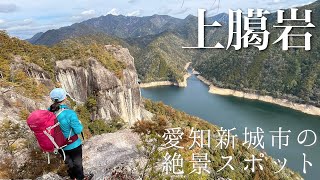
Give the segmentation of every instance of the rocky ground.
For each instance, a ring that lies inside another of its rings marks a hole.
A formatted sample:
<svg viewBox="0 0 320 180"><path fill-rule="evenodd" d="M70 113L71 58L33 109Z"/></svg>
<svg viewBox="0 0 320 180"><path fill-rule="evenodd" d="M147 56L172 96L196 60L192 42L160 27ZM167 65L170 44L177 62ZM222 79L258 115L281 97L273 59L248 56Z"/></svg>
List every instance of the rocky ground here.
<svg viewBox="0 0 320 180"><path fill-rule="evenodd" d="M84 143L83 150L83 161L84 169L85 173L93 173L96 180L104 179L108 179L111 175L117 169L124 167L126 168L126 172L134 174L136 166L134 162L139 160L139 155L136 148L139 143L139 139L138 135L132 132L128 129L124 129L114 133L109 133L93 137ZM54 173L50 173L36 179L39 180L62 180L67 178L65 177L61 177Z"/></svg>

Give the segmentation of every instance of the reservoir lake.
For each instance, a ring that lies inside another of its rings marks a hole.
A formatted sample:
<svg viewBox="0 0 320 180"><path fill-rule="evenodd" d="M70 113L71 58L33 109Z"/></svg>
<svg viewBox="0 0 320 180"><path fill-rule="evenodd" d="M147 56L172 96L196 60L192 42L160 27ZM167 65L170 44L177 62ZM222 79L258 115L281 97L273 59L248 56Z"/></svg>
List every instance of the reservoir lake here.
<svg viewBox="0 0 320 180"><path fill-rule="evenodd" d="M141 89L142 96L155 101L161 101L166 104L191 115L197 116L211 123L227 129L237 128L231 133L237 136L244 141L244 131L246 126L249 131L256 132L256 128L259 127L263 129L264 133L263 141L265 145L264 151L275 159L278 159L283 162L285 157L287 160L286 166L298 172L307 180L317 180L320 176L320 139L312 147L305 147L304 144L299 144L297 139L300 133L305 130L311 130L315 132L318 137L320 134L320 117L305 114L301 112L273 104L261 102L256 100L251 100L229 96L222 96L208 93L208 86L192 75L188 80L188 85L185 89L174 86L161 86ZM275 144L272 148L272 135L277 136L278 134L269 131L279 131L280 126L284 132L290 130L292 133L284 133L283 135L289 135L288 147L282 146L281 150L278 146L278 138L275 138ZM312 163L312 168L306 163L306 174L303 173L303 168L304 160L303 153L306 153L306 159ZM311 144L314 140L314 136L309 131L305 145ZM304 139L304 134L299 138Z"/></svg>

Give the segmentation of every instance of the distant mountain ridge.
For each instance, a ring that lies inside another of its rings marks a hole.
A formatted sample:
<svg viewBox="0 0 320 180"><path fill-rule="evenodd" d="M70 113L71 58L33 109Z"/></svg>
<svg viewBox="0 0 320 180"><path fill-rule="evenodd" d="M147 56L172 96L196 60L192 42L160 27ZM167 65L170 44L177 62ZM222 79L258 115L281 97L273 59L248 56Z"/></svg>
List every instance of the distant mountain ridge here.
<svg viewBox="0 0 320 180"><path fill-rule="evenodd" d="M31 38L29 39L26 40L31 43L35 43L44 33L42 32L40 32L36 34Z"/></svg>
<svg viewBox="0 0 320 180"><path fill-rule="evenodd" d="M28 40L30 42L34 44L48 45L52 45L57 43L63 40L75 37L89 34L100 33L104 33L107 35L125 39L128 38L132 38L143 37L151 35L156 35L162 33L166 31L176 31L187 22L191 20L197 20L197 17L190 15L184 19L180 19L176 18L166 15L157 15L141 17L119 15L119 16L112 15L108 15L94 18L84 21L80 23L76 23L70 26L63 27L58 29L49 30L44 33L38 33ZM226 23L226 18L229 15L222 13L215 16L207 18L209 21L216 20L222 20Z"/></svg>

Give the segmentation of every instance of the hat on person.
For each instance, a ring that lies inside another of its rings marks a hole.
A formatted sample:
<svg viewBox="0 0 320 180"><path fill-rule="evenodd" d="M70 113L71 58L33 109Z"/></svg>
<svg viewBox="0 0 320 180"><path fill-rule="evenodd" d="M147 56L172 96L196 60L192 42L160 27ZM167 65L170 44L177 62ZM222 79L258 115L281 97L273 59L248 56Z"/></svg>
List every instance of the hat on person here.
<svg viewBox="0 0 320 180"><path fill-rule="evenodd" d="M56 101L61 102L66 99L67 95L67 93L64 89L60 88L57 88L53 89L50 93L50 97L52 101Z"/></svg>

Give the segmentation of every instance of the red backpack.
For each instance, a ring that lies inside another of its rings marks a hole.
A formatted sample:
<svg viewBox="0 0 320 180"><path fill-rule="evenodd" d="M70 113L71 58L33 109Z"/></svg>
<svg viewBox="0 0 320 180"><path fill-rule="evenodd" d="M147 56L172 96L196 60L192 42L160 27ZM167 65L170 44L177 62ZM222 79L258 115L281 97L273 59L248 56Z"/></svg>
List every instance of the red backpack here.
<svg viewBox="0 0 320 180"><path fill-rule="evenodd" d="M60 109L56 114L47 110L37 110L31 113L27 119L27 123L30 128L33 132L37 140L40 147L43 151L48 153L48 163L50 164L49 152L53 152L57 153L58 150L61 150L63 155L64 161L65 159L65 154L63 150L63 148L70 144L74 142L78 139L78 135L75 134L74 136L70 137L71 135L71 130L68 138L65 138L60 127L60 123L58 122L57 117L66 109Z"/></svg>

